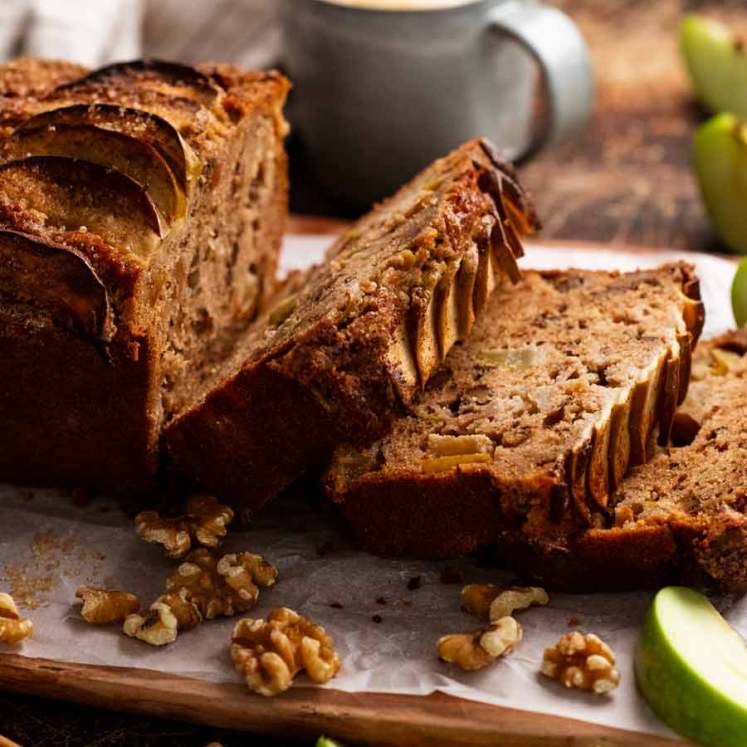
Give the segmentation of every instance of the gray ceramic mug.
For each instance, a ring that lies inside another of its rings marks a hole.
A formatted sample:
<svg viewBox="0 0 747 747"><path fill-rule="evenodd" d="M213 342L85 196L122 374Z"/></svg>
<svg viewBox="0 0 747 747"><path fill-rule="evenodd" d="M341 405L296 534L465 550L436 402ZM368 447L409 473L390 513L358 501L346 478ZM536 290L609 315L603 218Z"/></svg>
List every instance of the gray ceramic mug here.
<svg viewBox="0 0 747 747"><path fill-rule="evenodd" d="M583 125L589 116L592 94L591 69L584 40L571 20L559 10L528 0L281 0L284 41L284 64L294 84L289 111L293 130L300 139L315 176L325 190L349 203L364 205L386 196L430 161L471 137L487 135L512 159L546 143L563 138ZM545 98L543 122L537 127L534 97L537 69L541 73Z"/></svg>

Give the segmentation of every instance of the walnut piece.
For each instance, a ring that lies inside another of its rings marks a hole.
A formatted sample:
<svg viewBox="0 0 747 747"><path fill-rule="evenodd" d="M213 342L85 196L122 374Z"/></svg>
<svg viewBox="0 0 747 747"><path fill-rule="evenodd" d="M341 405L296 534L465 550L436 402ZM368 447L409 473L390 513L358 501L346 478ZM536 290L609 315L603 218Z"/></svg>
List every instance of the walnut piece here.
<svg viewBox="0 0 747 747"><path fill-rule="evenodd" d="M194 495L187 502L185 516L173 518L161 517L156 511L144 511L135 516L135 525L138 535L147 542L162 544L169 558L183 559L191 549L194 543L211 548L217 548L227 532L227 526L235 517L232 509L218 502L215 497L208 495Z"/></svg>
<svg viewBox="0 0 747 747"><path fill-rule="evenodd" d="M208 495L194 495L187 502L187 518L195 538L200 545L211 548L219 547L221 540L227 535L227 527L234 518L234 513L231 508L218 502L215 497Z"/></svg>
<svg viewBox="0 0 747 747"><path fill-rule="evenodd" d="M549 601L549 597L544 589L538 587L498 586L491 584L473 584L463 587L461 595L461 606L464 611L493 621L512 615L516 611L526 609L535 605L546 605Z"/></svg>
<svg viewBox="0 0 747 747"><path fill-rule="evenodd" d="M116 622L122 622L127 616L136 612L140 609L140 602L136 596L126 592L89 586L80 586L76 592L76 597L82 601L81 615L86 622L93 624L108 624Z"/></svg>
<svg viewBox="0 0 747 747"><path fill-rule="evenodd" d="M153 646L162 646L174 642L177 636L178 628L178 621L168 605L161 602L155 602L147 614L138 613L129 615L125 620L123 626L123 631L127 636L136 638Z"/></svg>
<svg viewBox="0 0 747 747"><path fill-rule="evenodd" d="M9 594L0 592L0 642L9 643L17 643L29 637L33 634L33 624L30 620L22 618L19 613L14 600Z"/></svg>
<svg viewBox="0 0 747 747"><path fill-rule="evenodd" d="M182 518L162 518L156 511L142 511L135 518L135 526L137 534L146 542L161 544L170 558L181 559L191 549L191 539L187 522Z"/></svg>
<svg viewBox="0 0 747 747"><path fill-rule="evenodd" d="M166 582L166 592L178 593L186 589L186 598L195 604L203 618L209 620L219 616L228 616L247 611L253 607L258 597L260 587L272 586L277 578L277 570L260 556L250 553L229 554L219 559L204 548L199 548L191 553Z"/></svg>
<svg viewBox="0 0 747 747"><path fill-rule="evenodd" d="M487 627L469 633L447 635L440 638L437 643L438 656L443 660L456 665L465 671L476 671L489 665L502 656L509 654L521 640L523 636L523 630L521 626L513 617L508 616L490 623Z"/></svg>
<svg viewBox="0 0 747 747"><path fill-rule="evenodd" d="M155 645L163 645L175 641L178 633L195 627L203 621L247 611L256 603L260 587L272 586L277 578L277 570L259 555L248 553L229 554L219 559L206 548L195 549L167 580L165 593L158 597L148 612L129 615L123 627L125 634Z"/></svg>
<svg viewBox="0 0 747 747"><path fill-rule="evenodd" d="M304 670L314 682L325 683L337 674L341 666L341 661L334 649L333 641L322 626L316 624L288 608L278 608L270 613L266 619L241 619L234 628L230 652L235 668L244 678L250 690L264 696L274 696L288 689L298 673Z"/></svg>
<svg viewBox="0 0 747 747"><path fill-rule="evenodd" d="M268 587L273 585L277 578L277 569L260 555L246 552L225 555L217 562L216 571L226 584L243 600L251 604L255 602L259 593L258 587Z"/></svg>
<svg viewBox="0 0 747 747"><path fill-rule="evenodd" d="M203 618L201 613L197 606L189 598L188 589L183 589L175 593L171 592L159 596L156 602L167 606L176 619L179 632L180 631L192 629L201 623Z"/></svg>
<svg viewBox="0 0 747 747"><path fill-rule="evenodd" d="M567 687L573 687L588 690L596 694L606 694L616 688L620 681L620 674L614 666L615 656L611 649L597 636L593 634L584 635L577 630L563 635L554 647L545 650L540 671L543 675L557 680Z"/></svg>

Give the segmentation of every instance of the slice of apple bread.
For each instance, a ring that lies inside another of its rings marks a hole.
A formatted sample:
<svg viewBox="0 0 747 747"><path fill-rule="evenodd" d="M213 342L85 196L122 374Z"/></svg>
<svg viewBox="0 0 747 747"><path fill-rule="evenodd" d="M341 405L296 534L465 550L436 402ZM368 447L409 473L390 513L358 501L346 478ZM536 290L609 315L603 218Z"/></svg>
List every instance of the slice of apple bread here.
<svg viewBox="0 0 747 747"><path fill-rule="evenodd" d="M454 343L467 335L491 292L505 281L518 281L517 258L522 252L519 237L533 231L537 224L529 199L519 185L512 170L485 141L473 140L432 164L390 198L361 219L332 246L324 263L313 270L298 292L284 300L240 345L229 363L218 369L194 406L187 407L169 426L164 436L169 450L181 469L208 488L250 512L310 467L319 465L339 442L350 440L362 442L381 436L432 374Z"/></svg>
<svg viewBox="0 0 747 747"><path fill-rule="evenodd" d="M506 554L518 569L538 577L553 586L574 590L601 590L657 586L675 582L719 587L722 591L742 592L747 590L747 426L747 331L742 329L700 344L694 356L691 384L686 401L674 416L671 445L661 449L648 463L634 469L610 499L610 517L606 525L562 538L555 542L517 542Z"/></svg>
<svg viewBox="0 0 747 747"><path fill-rule="evenodd" d="M162 424L189 399L196 386L230 350L262 308L273 281L287 207L287 169L282 142L287 127L281 114L289 83L276 73L252 73L221 65L186 66L158 61L138 61L113 65L88 73L72 65L23 59L0 67L0 381L0 429L4 435L0 458L0 480L81 485L118 490L145 490L153 483Z"/></svg>
<svg viewBox="0 0 747 747"><path fill-rule="evenodd" d="M391 433L367 448L346 445L337 450L325 478L328 493L339 506L364 547L379 554L447 558L498 542L505 535L553 540L574 530L605 523L611 496L630 467L647 461L656 438L667 440L677 403L685 399L692 349L702 327L703 311L695 278L688 264L671 264L652 271L621 273L580 271L528 273L512 292L496 291L469 339L454 348L409 415L396 420Z"/></svg>

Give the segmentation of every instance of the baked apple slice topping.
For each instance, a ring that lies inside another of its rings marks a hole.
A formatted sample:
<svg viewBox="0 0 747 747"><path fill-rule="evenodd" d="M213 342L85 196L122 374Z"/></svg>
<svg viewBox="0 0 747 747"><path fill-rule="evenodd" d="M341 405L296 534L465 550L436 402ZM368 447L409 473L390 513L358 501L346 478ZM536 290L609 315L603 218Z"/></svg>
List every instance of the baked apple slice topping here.
<svg viewBox="0 0 747 747"><path fill-rule="evenodd" d="M0 144L0 157L2 161L18 160L28 156L54 156L90 162L109 169L115 169L131 178L146 190L169 225L184 216L186 209L186 197L167 162L153 146L123 133L90 125L59 124L36 128L21 128Z"/></svg>
<svg viewBox="0 0 747 747"><path fill-rule="evenodd" d="M35 307L47 310L61 326L101 342L110 342L116 331L113 315L106 289L86 255L74 247L7 229L0 229L0 289L23 302L33 303Z"/></svg>
<svg viewBox="0 0 747 747"><path fill-rule="evenodd" d="M78 104L47 110L29 118L18 127L16 131L25 131L56 127L60 125L85 125L120 133L134 138L156 149L170 167L182 190L186 192L189 184L200 172L199 162L190 146L171 123L156 114L134 108L108 104L93 103L91 104Z"/></svg>
<svg viewBox="0 0 747 747"><path fill-rule="evenodd" d="M219 95L219 90L209 77L193 67L177 63L153 59L116 63L102 67L74 81L64 84L56 89L56 93L81 91L87 89L102 89L111 88L129 90L133 88L161 92L177 98L192 99L208 109Z"/></svg>
<svg viewBox="0 0 747 747"><path fill-rule="evenodd" d="M38 233L48 230L70 233L94 233L115 248L125 249L144 259L151 254L165 230L160 215L147 193L133 180L120 172L86 161L54 156L34 156L0 165L0 219L5 223L30 233Z"/></svg>

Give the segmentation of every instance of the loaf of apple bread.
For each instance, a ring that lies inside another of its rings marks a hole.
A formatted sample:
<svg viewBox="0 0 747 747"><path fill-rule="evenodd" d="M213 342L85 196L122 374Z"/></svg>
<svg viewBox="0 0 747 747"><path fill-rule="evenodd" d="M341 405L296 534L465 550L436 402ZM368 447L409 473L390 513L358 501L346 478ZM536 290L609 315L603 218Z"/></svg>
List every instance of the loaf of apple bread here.
<svg viewBox="0 0 747 747"><path fill-rule="evenodd" d="M193 390L244 333L261 309L273 281L287 207L287 166L282 142L287 128L281 113L289 83L276 73L253 73L222 65L185 66L157 61L134 61L87 72L74 65L23 59L0 67L0 433L0 480L90 486L120 491L147 491L153 482L162 425L191 398Z"/></svg>
<svg viewBox="0 0 747 747"><path fill-rule="evenodd" d="M554 586L571 590L610 590L616 588L653 587L675 582L715 587L725 592L747 591L747 431L744 420L747 409L747 331L742 329L700 344L694 356L691 383L687 398L674 417L670 445L660 449L650 462L635 469L610 499L608 522L553 542L505 542L506 556L515 567Z"/></svg>
<svg viewBox="0 0 747 747"><path fill-rule="evenodd" d="M243 507L246 516L307 469L327 459L335 445L343 441L365 442L384 434L395 414L403 412L454 344L468 334L494 288L519 280L516 259L522 252L519 237L534 231L537 223L531 204L511 169L486 141L474 140L432 164L402 189L361 219L330 248L325 263L314 269L296 294L286 297L241 343L230 362L218 368L199 396L169 424L164 435L169 452L180 468L208 489Z"/></svg>
<svg viewBox="0 0 747 747"><path fill-rule="evenodd" d="M667 440L677 404L684 399L688 384L692 348L702 328L703 311L697 282L689 265L673 264L651 271L626 273L579 271L526 273L521 283L509 292L496 291L469 339L454 348L432 380L410 414L397 420L389 434L366 448L348 444L337 449L325 478L325 485L364 547L379 554L441 558L465 554L477 548L502 542L505 537L556 542L576 531L606 523L611 497L629 468L647 461L656 440Z"/></svg>

